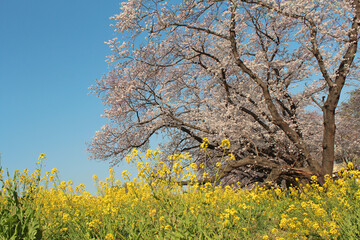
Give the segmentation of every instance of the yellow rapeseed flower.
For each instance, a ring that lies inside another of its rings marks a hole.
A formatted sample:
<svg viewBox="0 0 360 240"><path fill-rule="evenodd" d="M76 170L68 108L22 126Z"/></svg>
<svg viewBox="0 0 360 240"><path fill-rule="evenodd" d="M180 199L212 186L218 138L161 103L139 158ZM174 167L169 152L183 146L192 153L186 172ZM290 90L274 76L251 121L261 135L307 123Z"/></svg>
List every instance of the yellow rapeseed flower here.
<svg viewBox="0 0 360 240"><path fill-rule="evenodd" d="M225 148L231 147L230 146L230 141L227 139L223 139L221 144L220 147Z"/></svg>
<svg viewBox="0 0 360 240"><path fill-rule="evenodd" d="M153 209L149 211L149 216L152 217L156 215L157 210L155 209Z"/></svg>
<svg viewBox="0 0 360 240"><path fill-rule="evenodd" d="M311 176L311 181L316 182L318 181L318 179L316 175L312 175L314 176Z"/></svg>
<svg viewBox="0 0 360 240"><path fill-rule="evenodd" d="M148 149L146 152L146 159L148 159L152 154L152 149Z"/></svg>
<svg viewBox="0 0 360 240"><path fill-rule="evenodd" d="M177 162L173 165L173 172L177 174L181 172L181 167L182 167L181 163Z"/></svg>
<svg viewBox="0 0 360 240"><path fill-rule="evenodd" d="M197 164L196 163L192 163L188 166L194 171L198 170L197 169Z"/></svg>
<svg viewBox="0 0 360 240"><path fill-rule="evenodd" d="M208 143L209 141L207 137L205 137L204 136L203 141L200 146L201 150L203 151L208 147Z"/></svg>
<svg viewBox="0 0 360 240"><path fill-rule="evenodd" d="M105 236L105 240L113 240L114 238L113 234L109 233Z"/></svg>
<svg viewBox="0 0 360 240"><path fill-rule="evenodd" d="M70 220L70 215L68 213L64 213L63 215L63 219L62 217L64 223L65 223Z"/></svg>
<svg viewBox="0 0 360 240"><path fill-rule="evenodd" d="M139 151L138 150L134 148L131 153L133 156L137 156L139 153Z"/></svg>
<svg viewBox="0 0 360 240"><path fill-rule="evenodd" d="M237 212L238 211L233 208L229 209L225 209L225 212L230 214L231 215L235 215Z"/></svg>
<svg viewBox="0 0 360 240"><path fill-rule="evenodd" d="M129 179L130 175L130 174L127 170L123 170L125 171L122 171L122 177L125 179Z"/></svg>
<svg viewBox="0 0 360 240"><path fill-rule="evenodd" d="M98 181L99 180L97 176L97 175L94 174L92 177L92 178L94 181Z"/></svg>
<svg viewBox="0 0 360 240"><path fill-rule="evenodd" d="M129 154L127 155L126 155L125 159L128 164L130 164L131 160L131 155Z"/></svg>
<svg viewBox="0 0 360 240"><path fill-rule="evenodd" d="M229 156L229 160L236 160L234 155L231 153L227 156Z"/></svg>

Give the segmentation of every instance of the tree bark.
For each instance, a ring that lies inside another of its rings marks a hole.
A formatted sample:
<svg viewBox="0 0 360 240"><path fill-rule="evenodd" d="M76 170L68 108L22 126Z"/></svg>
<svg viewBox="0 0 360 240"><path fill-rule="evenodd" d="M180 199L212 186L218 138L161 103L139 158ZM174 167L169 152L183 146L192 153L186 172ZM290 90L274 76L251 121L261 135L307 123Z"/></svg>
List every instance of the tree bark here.
<svg viewBox="0 0 360 240"><path fill-rule="evenodd" d="M351 66L354 60L355 56L357 52L358 40L359 25L360 15L360 0L354 0L353 4L355 8L355 14L352 25L351 30L348 35L350 44L347 50L344 55L343 60L340 64L336 74L335 82L328 80L329 90L328 97L322 109L323 110L324 124L323 146L322 159L322 177L327 174L332 175L333 170L333 166L335 158L335 132L336 128L335 123L335 110L338 104L342 88L345 84L346 78L349 73Z"/></svg>
<svg viewBox="0 0 360 240"><path fill-rule="evenodd" d="M334 149L335 141L335 132L336 128L335 123L335 108L331 106L332 107L324 105L324 111L323 109L324 126L323 141L322 145L323 149L322 156L322 177L327 174L332 175L333 170L333 166L335 158L335 147Z"/></svg>

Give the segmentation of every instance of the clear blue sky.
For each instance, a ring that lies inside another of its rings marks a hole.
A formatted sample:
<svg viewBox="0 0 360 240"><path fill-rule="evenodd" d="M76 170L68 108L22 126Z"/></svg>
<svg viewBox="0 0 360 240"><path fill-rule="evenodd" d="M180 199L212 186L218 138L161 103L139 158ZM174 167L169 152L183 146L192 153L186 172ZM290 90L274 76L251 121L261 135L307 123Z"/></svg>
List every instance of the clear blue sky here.
<svg viewBox="0 0 360 240"><path fill-rule="evenodd" d="M46 170L50 170L55 167L59 169L62 180L73 180L76 185L84 183L89 191L94 193L92 175L97 174L103 181L108 174L108 163L89 160L85 142L89 142L96 132L107 121L99 116L103 113L104 107L99 99L94 95L89 95L89 87L108 70L108 66L105 62L106 56L111 54L109 48L104 42L114 37L113 27L108 26L113 22L108 18L119 12L121 0L0 0L0 151L2 155L2 167L11 170L28 168L33 170L38 157L40 153L47 153ZM121 171L128 168L125 164L115 168L118 177L121 178Z"/></svg>

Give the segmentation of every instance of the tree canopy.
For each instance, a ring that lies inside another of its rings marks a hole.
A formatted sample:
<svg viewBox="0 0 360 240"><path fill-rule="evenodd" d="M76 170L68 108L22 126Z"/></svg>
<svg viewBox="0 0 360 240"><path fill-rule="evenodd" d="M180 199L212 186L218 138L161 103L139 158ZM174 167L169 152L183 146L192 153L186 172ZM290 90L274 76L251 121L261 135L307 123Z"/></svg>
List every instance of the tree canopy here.
<svg viewBox="0 0 360 240"><path fill-rule="evenodd" d="M335 156L335 113L344 84L358 76L358 48L360 5L359 0L336 0L332 1L310 0L192 0L177 1L146 0L130 0L122 3L120 13L112 17L115 29L119 36L107 42L114 53L107 58L112 69L91 88L100 96L106 106L105 116L110 121L98 131L89 146L93 158L107 160L117 163L133 148L147 148L151 137L159 132L168 138L166 149L170 152L190 152L194 156L193 160L199 164L204 160L197 148L206 136L209 140L208 148L214 159L222 155L223 149L219 148L223 139L230 139L231 147L225 151L235 157L226 168L224 179L227 183L246 180L246 184L256 181L277 182L296 176L306 177L314 174L320 177L332 173ZM315 105L324 115L310 114L305 108L311 104Z"/></svg>

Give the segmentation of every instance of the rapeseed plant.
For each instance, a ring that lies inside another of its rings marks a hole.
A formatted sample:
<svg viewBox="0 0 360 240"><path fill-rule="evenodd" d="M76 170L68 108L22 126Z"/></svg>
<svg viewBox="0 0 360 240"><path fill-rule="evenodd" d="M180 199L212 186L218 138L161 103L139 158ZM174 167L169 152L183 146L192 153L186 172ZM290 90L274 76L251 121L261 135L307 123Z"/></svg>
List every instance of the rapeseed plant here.
<svg viewBox="0 0 360 240"><path fill-rule="evenodd" d="M138 175L132 176L126 170L119 174L122 180L117 179L115 169L109 169L109 175L105 180L101 180L94 174L93 179L97 189L97 195L91 195L82 184L73 187L73 181L61 181L57 168L42 174L42 165L32 173L26 169L14 173L13 178L6 179L2 170L1 175L2 185L0 199L0 211L10 213L1 215L1 222L11 221L17 201L21 202L21 214L32 223L21 233L9 227L5 230L11 235L5 235L22 240L27 233L28 239L35 239L42 234L43 239L210 239L358 239L360 232L360 188L359 183L360 173L350 163L347 169L343 169L336 180L327 175L323 186L318 183L316 177L308 184L286 189L255 187L251 190L237 189L209 182L203 183L197 181L197 169L203 169L202 177L210 177L215 173L206 171L206 161L202 164L188 163L192 156L186 154L175 154L168 157L168 161L164 162L159 150L148 150L145 154L135 149L125 159L138 167ZM232 157L224 154L224 159L215 164L216 168L226 163L226 158ZM201 148L205 155L208 139L205 138ZM223 140L222 147L226 150L230 146L230 142ZM46 155L40 155L39 164L45 159ZM27 225L19 219L19 227ZM189 183L185 186L181 185L182 180Z"/></svg>

